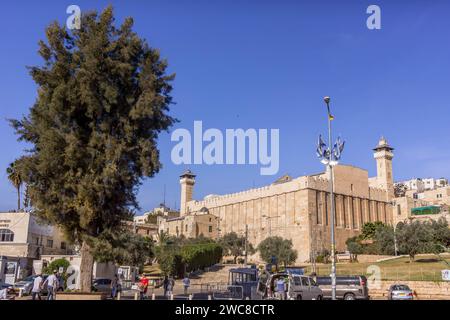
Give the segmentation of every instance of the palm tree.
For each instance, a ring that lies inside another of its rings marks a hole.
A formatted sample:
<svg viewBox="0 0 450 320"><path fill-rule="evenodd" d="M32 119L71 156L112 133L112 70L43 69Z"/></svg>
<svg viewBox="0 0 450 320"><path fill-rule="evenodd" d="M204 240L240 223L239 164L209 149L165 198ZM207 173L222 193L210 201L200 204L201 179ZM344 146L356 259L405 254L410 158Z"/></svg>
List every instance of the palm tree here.
<svg viewBox="0 0 450 320"><path fill-rule="evenodd" d="M20 210L20 189L23 181L16 162L12 162L9 166L6 171L7 171L8 179L15 188L16 188L17 192L18 201L18 205L17 206L19 212Z"/></svg>

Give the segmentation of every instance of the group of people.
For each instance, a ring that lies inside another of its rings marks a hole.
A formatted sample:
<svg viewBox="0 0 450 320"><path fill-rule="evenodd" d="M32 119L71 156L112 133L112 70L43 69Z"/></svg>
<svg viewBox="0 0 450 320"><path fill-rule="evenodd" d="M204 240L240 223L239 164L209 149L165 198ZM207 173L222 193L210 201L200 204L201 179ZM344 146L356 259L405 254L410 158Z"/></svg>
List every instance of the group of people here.
<svg viewBox="0 0 450 320"><path fill-rule="evenodd" d="M139 281L138 286L140 294L140 300L148 299L147 295L149 284L149 280L145 274L142 274ZM173 294L173 290L175 285L175 280L171 277L165 276L162 285L164 293L164 297L170 298ZM117 293L120 289L120 280L116 274L111 283L111 298L113 299L117 297ZM186 295L188 294L188 290L190 286L190 280L187 274L182 281L184 289L184 294Z"/></svg>
<svg viewBox="0 0 450 320"><path fill-rule="evenodd" d="M55 300L57 290L60 286L61 281L59 276L58 278L58 274L57 270L53 270L53 274L50 275L44 280L41 274L38 274L35 278L33 282L33 287L31 292L32 294L32 300L37 300L35 299L41 300L41 293L46 285L47 291L47 300Z"/></svg>

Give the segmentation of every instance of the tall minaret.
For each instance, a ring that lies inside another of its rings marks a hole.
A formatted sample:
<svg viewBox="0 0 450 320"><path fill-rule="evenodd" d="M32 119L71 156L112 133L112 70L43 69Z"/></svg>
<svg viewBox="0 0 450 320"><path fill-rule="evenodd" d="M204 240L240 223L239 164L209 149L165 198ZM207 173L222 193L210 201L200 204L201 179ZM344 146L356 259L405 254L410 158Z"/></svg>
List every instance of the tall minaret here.
<svg viewBox="0 0 450 320"><path fill-rule="evenodd" d="M193 187L195 183L195 177L196 177L190 170L186 170L180 177L181 192L180 207L180 216L183 216L187 214L187 208L186 206L187 202L191 201L192 199L193 191Z"/></svg>
<svg viewBox="0 0 450 320"><path fill-rule="evenodd" d="M383 137L381 137L377 145L374 149L374 158L376 159L377 169L377 180L379 187L388 190L390 199L394 197L394 187L392 165L392 160L394 155L392 151L395 150L387 142L387 140Z"/></svg>

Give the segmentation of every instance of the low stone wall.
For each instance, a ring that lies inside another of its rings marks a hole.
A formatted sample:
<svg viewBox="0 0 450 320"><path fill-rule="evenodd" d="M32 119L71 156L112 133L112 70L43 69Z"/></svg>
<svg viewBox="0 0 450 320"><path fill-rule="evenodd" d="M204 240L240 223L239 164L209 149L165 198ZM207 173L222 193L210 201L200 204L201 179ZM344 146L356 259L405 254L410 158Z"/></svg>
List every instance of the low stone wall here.
<svg viewBox="0 0 450 320"><path fill-rule="evenodd" d="M66 293L57 293L56 296L56 300L105 300L108 294L104 293L86 293L68 292Z"/></svg>
<svg viewBox="0 0 450 320"><path fill-rule="evenodd" d="M394 256L384 255L358 255L357 258L359 263L373 263L378 261L379 260L384 259L391 258Z"/></svg>
<svg viewBox="0 0 450 320"><path fill-rule="evenodd" d="M382 280L378 285L374 282L368 281L369 291L370 297L386 297L388 292L389 287L393 284L403 284L407 285L412 289L415 294L414 298L420 300L450 300L450 282L442 282L420 281L399 281L401 282Z"/></svg>

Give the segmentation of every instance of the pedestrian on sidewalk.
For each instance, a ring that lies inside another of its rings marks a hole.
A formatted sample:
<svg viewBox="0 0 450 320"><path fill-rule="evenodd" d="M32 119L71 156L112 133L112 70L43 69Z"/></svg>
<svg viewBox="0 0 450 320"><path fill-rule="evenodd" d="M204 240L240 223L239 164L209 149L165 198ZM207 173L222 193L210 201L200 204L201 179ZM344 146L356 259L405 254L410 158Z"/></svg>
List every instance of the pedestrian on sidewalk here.
<svg viewBox="0 0 450 320"><path fill-rule="evenodd" d="M188 290L190 286L190 280L188 274L185 274L185 276L182 282L183 282L184 290L184 295L187 295L188 294Z"/></svg>
<svg viewBox="0 0 450 320"><path fill-rule="evenodd" d="M115 299L118 291L119 281L117 274L115 274L113 280L111 282L111 298L114 299Z"/></svg>
<svg viewBox="0 0 450 320"><path fill-rule="evenodd" d="M173 293L173 289L175 284L175 282L172 277L168 279L167 290L167 297L169 298L171 297Z"/></svg>
<svg viewBox="0 0 450 320"><path fill-rule="evenodd" d="M168 277L166 274L163 281L163 283L164 297L168 296L167 295L167 290L168 284L169 282Z"/></svg>
<svg viewBox="0 0 450 320"><path fill-rule="evenodd" d="M277 279L276 284L276 297L280 300L285 300L285 282L283 278L281 277Z"/></svg>
<svg viewBox="0 0 450 320"><path fill-rule="evenodd" d="M56 291L58 287L57 270L53 270L53 274L49 275L45 281L44 281L43 285L44 287L47 283L47 290L48 294L47 296L47 300L55 300Z"/></svg>
<svg viewBox="0 0 450 320"><path fill-rule="evenodd" d="M38 299L39 300L41 300L41 292L43 281L43 279L41 275L39 273L35 278L33 282L32 295L32 300L36 300L36 296Z"/></svg>
<svg viewBox="0 0 450 320"><path fill-rule="evenodd" d="M147 297L147 293L149 282L149 281L145 274L142 274L139 284L140 292L140 299L143 300Z"/></svg>

